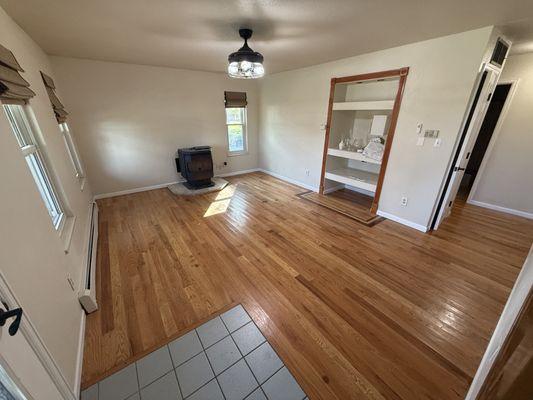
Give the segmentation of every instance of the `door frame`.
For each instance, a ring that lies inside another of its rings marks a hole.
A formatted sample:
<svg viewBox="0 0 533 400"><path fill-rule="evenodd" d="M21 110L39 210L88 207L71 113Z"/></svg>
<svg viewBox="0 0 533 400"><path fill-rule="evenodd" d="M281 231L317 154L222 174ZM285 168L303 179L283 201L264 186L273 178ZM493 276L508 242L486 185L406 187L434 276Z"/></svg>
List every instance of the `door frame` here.
<svg viewBox="0 0 533 400"><path fill-rule="evenodd" d="M63 400L77 400L77 396L70 386L66 378L52 356L31 320L27 312L24 312L17 335L23 335L25 339L49 376L51 380L55 385L62 396ZM13 290L6 279L2 271L0 269L0 299L7 304L10 309L22 307ZM18 383L19 379L14 374L14 372L6 360L2 359L2 366L8 373L14 382ZM7 336L7 329L4 327L2 334ZM27 391L21 386L22 392Z"/></svg>
<svg viewBox="0 0 533 400"><path fill-rule="evenodd" d="M496 88L500 85L511 85L503 107L499 117L484 155L475 179L468 195L467 202L471 203L476 192L478 184L490 157L490 155L501 131L504 122L517 89L520 79L510 79L506 80L498 81Z"/></svg>
<svg viewBox="0 0 533 400"><path fill-rule="evenodd" d="M475 123L480 116L478 106L481 100L481 95L487 81L484 75L488 71L493 72L498 74L498 79L502 69L497 68L489 63L483 63L479 71L467 106L467 110L463 119L460 130L460 134L457 138L454 146L454 150L447 169L438 200L437 201L431 219L431 224L429 228L431 230L437 229L439 224L446 218L440 215L446 211L446 205L444 201L450 189L455 167L459 157L464 148L469 142L470 137L469 132L470 127ZM482 118L484 119L486 112L486 108L483 112ZM499 83L497 78L494 88ZM477 138L479 131L475 133Z"/></svg>
<svg viewBox="0 0 533 400"><path fill-rule="evenodd" d="M331 78L330 83L330 93L328 103L328 110L324 143L322 163L319 190L319 194L325 194L325 176L330 134L333 112L334 95L336 83L351 83L369 81L377 81L388 78L393 78L398 77L398 88L395 96L394 103L390 118L390 124L387 133L387 139L385 143L382 160L372 204L370 211L372 214L376 214L378 207L383 183L390 153L398 119L407 78L409 71L409 67L403 67L398 69L367 73L343 77Z"/></svg>

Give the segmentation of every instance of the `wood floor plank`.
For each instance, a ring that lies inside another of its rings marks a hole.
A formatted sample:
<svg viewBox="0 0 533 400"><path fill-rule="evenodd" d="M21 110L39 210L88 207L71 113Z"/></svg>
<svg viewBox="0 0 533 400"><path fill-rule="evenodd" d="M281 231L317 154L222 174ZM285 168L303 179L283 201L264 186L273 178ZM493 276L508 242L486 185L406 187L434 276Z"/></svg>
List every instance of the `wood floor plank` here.
<svg viewBox="0 0 533 400"><path fill-rule="evenodd" d="M224 191L191 197L179 197L164 189L99 200L100 213L97 288L100 309L87 317L83 374L83 388L97 381L237 303L242 303L312 399L463 399L533 238L533 221L459 203L438 231L425 234L387 220L369 228L343 215L298 197L303 189L259 172L228 178L230 184Z"/></svg>

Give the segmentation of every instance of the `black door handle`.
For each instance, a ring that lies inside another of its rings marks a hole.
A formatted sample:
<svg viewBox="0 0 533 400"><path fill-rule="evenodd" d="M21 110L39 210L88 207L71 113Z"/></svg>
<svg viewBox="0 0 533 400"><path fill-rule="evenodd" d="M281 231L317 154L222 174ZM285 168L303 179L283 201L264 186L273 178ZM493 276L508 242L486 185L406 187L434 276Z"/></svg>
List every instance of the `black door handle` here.
<svg viewBox="0 0 533 400"><path fill-rule="evenodd" d="M17 332L19 328L22 317L23 312L22 308L17 308L10 311L8 307L4 302L3 304L6 310L0 308L0 327L5 325L8 319L14 317L14 321L10 325L8 329L10 336L14 336Z"/></svg>
<svg viewBox="0 0 533 400"><path fill-rule="evenodd" d="M465 171L465 168L459 167L455 167L454 170L454 172L461 171Z"/></svg>

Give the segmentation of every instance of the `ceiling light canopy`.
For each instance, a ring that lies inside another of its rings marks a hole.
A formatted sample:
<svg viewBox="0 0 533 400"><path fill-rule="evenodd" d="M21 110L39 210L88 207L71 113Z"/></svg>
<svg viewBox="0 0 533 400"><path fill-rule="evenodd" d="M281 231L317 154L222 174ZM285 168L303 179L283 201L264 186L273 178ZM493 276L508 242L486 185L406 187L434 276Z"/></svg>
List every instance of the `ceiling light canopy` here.
<svg viewBox="0 0 533 400"><path fill-rule="evenodd" d="M254 51L248 46L247 41L252 35L253 31L250 29L240 29L239 34L244 40L244 44L238 51L233 53L228 56L228 75L233 78L252 79L259 78L264 75L264 69L263 64L264 58L262 54Z"/></svg>

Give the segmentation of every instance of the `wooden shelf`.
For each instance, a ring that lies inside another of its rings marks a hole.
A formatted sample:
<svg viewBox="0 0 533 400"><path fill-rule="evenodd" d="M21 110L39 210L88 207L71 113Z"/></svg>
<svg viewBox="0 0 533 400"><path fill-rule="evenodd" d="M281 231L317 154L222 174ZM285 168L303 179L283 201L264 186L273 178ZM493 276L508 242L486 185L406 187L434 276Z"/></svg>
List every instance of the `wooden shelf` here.
<svg viewBox="0 0 533 400"><path fill-rule="evenodd" d="M365 156L361 153L353 152L354 151L341 150L333 148L328 148L328 155L345 158L379 165L381 164L381 161L376 160Z"/></svg>
<svg viewBox="0 0 533 400"><path fill-rule="evenodd" d="M325 174L325 178L331 180L348 185L362 189L372 192L375 192L378 179L378 174L373 173L361 170L349 168L336 169L338 170L327 171Z"/></svg>
<svg viewBox="0 0 533 400"><path fill-rule="evenodd" d="M382 100L380 101L368 101L346 102L333 102L333 110L392 110L394 106L394 100Z"/></svg>

